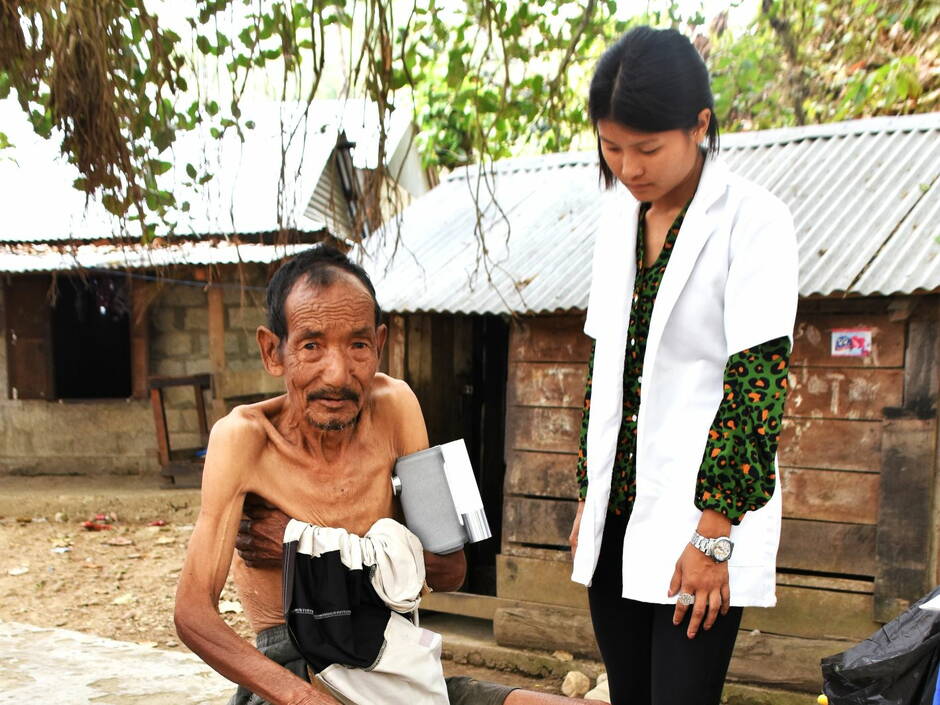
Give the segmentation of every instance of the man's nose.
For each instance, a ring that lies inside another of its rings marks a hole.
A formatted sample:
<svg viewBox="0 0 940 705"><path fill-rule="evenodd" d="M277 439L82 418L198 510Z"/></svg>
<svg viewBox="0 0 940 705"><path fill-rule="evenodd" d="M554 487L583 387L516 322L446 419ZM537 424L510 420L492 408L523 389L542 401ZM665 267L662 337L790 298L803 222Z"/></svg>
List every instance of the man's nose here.
<svg viewBox="0 0 940 705"><path fill-rule="evenodd" d="M334 348L328 350L322 361L321 376L323 382L332 386L343 386L348 379L349 373L349 360L347 355L341 350Z"/></svg>

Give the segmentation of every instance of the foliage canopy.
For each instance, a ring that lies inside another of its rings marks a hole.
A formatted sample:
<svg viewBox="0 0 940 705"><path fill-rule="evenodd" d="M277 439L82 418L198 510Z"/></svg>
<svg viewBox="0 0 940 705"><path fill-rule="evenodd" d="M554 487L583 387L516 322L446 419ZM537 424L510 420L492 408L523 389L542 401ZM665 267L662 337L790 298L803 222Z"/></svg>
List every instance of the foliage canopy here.
<svg viewBox="0 0 940 705"><path fill-rule="evenodd" d="M278 99L310 102L324 94L325 80L341 66L343 94L367 98L377 104L383 124L393 108L413 110L425 165L447 168L509 156L523 150L546 152L565 150L589 133L584 99L592 65L606 45L633 23L674 26L693 35L712 72L718 117L726 131L935 110L940 102L939 5L928 0L761 0L754 20L742 31L729 31L725 12L706 26L700 12L684 17L675 0L647 4L646 12L628 20L618 17L615 0L470 0L465 3L441 3L436 0L308 0L299 3L262 0L204 0L193 4L189 39L167 28L142 0L0 0L0 98L13 91L38 135L62 135L62 151L83 175L75 184L119 216L139 220L145 238L153 234L155 221L166 221L176 204L157 178L171 167L165 153L180 133L201 125L217 137L225 130L251 129L238 105L259 75L277 84ZM185 171L195 183L212 177L189 164ZM211 66L226 80L207 82L205 66ZM384 129L375 163L385 164ZM0 131L0 150L8 145Z"/></svg>

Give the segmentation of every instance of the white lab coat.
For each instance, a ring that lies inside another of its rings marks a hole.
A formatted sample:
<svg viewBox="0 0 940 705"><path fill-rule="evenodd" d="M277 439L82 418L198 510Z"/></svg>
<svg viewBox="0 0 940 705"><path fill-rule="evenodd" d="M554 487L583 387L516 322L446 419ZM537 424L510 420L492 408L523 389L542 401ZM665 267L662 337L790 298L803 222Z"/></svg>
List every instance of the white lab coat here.
<svg viewBox="0 0 940 705"><path fill-rule="evenodd" d="M709 430L721 400L724 369L729 355L775 338L792 335L797 303L798 262L793 223L787 207L769 192L731 173L720 160L707 158L696 194L688 209L656 297L645 354L637 424L636 499L627 528L623 552L623 597L651 603L674 603L667 595L675 564L690 539L702 513L694 505L696 482ZM592 280L585 330L596 342L587 446L588 486L572 580L590 586L601 543L622 410L622 381L631 301L636 272L636 238L639 203L620 185L607 196L595 247ZM728 566L732 606L773 606L775 602L775 561L781 522L780 475L772 498L761 510L749 512L730 534L736 546Z"/></svg>

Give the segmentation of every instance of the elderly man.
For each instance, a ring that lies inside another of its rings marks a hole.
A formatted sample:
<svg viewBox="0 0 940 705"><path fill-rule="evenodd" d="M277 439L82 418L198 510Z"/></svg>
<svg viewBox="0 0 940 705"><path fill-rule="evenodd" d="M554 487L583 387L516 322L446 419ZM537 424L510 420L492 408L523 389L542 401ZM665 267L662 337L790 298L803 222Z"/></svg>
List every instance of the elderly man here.
<svg viewBox="0 0 940 705"><path fill-rule="evenodd" d="M427 433L418 401L406 383L377 372L386 334L372 285L364 271L337 251L322 246L303 253L283 264L267 288L268 327L258 327L257 338L265 368L272 375L284 377L286 393L272 400L238 407L213 426L203 476L201 507L178 586L175 619L180 638L213 668L242 686L232 702L259 704L259 697L276 705L309 705L338 702L329 692L309 679L309 669L288 638L284 623L280 566L234 558L234 578L247 616L258 637L258 650L243 640L224 623L217 611L218 599L233 561L233 553L246 496L254 494L300 522L341 529L362 537L377 520L399 515L389 479L396 458L428 447ZM447 683L450 702L486 704L551 703L558 698L462 679ZM425 555L428 582L434 589L455 589L463 582L466 566L462 551L446 556Z"/></svg>

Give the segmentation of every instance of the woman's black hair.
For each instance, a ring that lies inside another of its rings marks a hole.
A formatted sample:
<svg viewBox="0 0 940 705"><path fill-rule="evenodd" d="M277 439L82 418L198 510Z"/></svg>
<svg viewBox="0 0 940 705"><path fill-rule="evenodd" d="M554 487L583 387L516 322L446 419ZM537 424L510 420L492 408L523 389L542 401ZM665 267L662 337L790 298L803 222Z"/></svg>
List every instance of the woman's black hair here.
<svg viewBox="0 0 940 705"><path fill-rule="evenodd" d="M330 286L337 278L337 272L344 271L350 273L364 285L374 302L375 326L381 325L381 310L377 301L374 286L364 269L347 258L341 251L322 243L285 261L274 274L267 286L266 295L268 327L283 343L288 333L285 312L286 300L296 282L302 279L308 284L315 287Z"/></svg>
<svg viewBox="0 0 940 705"><path fill-rule="evenodd" d="M658 30L643 25L632 29L606 50L598 62L589 90L589 115L595 130L599 120L610 120L636 130L651 132L693 128L697 125L699 112L706 107L712 114L707 131L707 153L717 154L719 147L719 126L714 111L714 101L710 87L708 70L700 54L685 36L672 29ZM601 181L610 189L617 180L603 159L599 137L598 148Z"/></svg>

